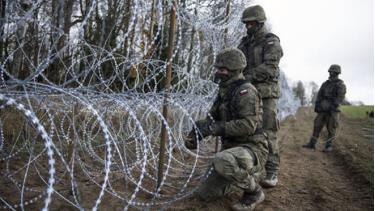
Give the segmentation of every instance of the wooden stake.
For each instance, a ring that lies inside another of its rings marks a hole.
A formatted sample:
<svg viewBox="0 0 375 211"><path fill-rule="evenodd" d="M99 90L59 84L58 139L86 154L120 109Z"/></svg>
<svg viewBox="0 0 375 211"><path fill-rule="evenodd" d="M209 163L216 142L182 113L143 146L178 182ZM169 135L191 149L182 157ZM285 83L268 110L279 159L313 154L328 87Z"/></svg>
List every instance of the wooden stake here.
<svg viewBox="0 0 375 211"><path fill-rule="evenodd" d="M173 3L170 14L169 40L168 41L168 60L169 64L167 65L165 85L164 88L164 95L163 112L163 116L168 122L168 100L170 96L171 79L172 73L172 61L171 61L173 53L174 47L175 26L176 24L176 5L174 1L173 2ZM163 170L165 154L165 147L167 136L166 126L163 123L161 131L161 137L159 155L158 172L157 185L157 189L160 187L163 176Z"/></svg>

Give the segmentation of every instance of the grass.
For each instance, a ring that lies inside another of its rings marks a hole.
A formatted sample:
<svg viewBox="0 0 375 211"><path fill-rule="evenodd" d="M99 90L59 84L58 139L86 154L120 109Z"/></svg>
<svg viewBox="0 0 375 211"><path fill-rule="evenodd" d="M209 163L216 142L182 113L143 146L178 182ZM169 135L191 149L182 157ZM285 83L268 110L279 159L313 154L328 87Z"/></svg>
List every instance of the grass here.
<svg viewBox="0 0 375 211"><path fill-rule="evenodd" d="M344 135L338 138L337 145L337 152L341 155L343 159L356 175L366 179L372 187L374 183L374 141L373 137L374 131L374 123L373 119L368 117L367 112L373 111L374 107L373 105L367 106L341 106L340 109L345 117L341 121L346 123L342 125L342 130L347 132Z"/></svg>
<svg viewBox="0 0 375 211"><path fill-rule="evenodd" d="M372 105L363 105L359 106L343 105L345 106L340 106L340 109L345 116L349 118L364 118L368 117L366 113L366 112L370 112L374 110L374 106Z"/></svg>

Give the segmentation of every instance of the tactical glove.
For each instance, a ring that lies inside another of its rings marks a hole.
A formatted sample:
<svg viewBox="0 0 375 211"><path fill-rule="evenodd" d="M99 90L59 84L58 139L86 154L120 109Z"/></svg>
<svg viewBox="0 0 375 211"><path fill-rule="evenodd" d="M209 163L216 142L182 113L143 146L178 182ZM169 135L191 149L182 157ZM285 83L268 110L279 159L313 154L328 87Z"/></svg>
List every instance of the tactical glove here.
<svg viewBox="0 0 375 211"><path fill-rule="evenodd" d="M197 141L195 137L195 133L192 137L190 133L186 139L185 137L185 144L186 148L187 148L191 150L196 149L197 147Z"/></svg>
<svg viewBox="0 0 375 211"><path fill-rule="evenodd" d="M210 135L219 136L225 136L225 122L217 122L213 123L209 122L206 120L203 120L195 122L197 130L196 131L194 126L192 130L191 130L188 136L185 140L185 146L189 149L196 149L197 147L197 143L203 139L204 138Z"/></svg>
<svg viewBox="0 0 375 211"><path fill-rule="evenodd" d="M330 111L333 112L338 112L339 110L338 111L339 104L338 104L334 102L334 103L331 104L331 108Z"/></svg>
<svg viewBox="0 0 375 211"><path fill-rule="evenodd" d="M223 122L219 121L221 122L216 122L209 125L209 129L211 134L215 136L225 136L225 122Z"/></svg>
<svg viewBox="0 0 375 211"><path fill-rule="evenodd" d="M265 69L261 67L263 66L260 66L256 68L252 71L252 75L251 78L252 78L254 82L262 82L267 81L269 77L268 76L265 72L264 70Z"/></svg>
<svg viewBox="0 0 375 211"><path fill-rule="evenodd" d="M196 129L197 127L198 131L195 131L195 129L194 127L192 131L196 132L197 132L198 138L199 141L208 136L212 134L209 127L209 122L206 120L199 120L201 121L197 121L195 122L196 126Z"/></svg>
<svg viewBox="0 0 375 211"><path fill-rule="evenodd" d="M269 81L272 79L277 78L279 73L271 68L269 68L266 64L263 64L259 65L253 69L252 68L251 76L253 80L253 82L257 82L259 83Z"/></svg>
<svg viewBox="0 0 375 211"><path fill-rule="evenodd" d="M189 149L196 149L197 147L198 142L209 135L210 135L210 132L207 121L205 120L202 120L195 122L196 127L192 127L194 128L189 132L189 134L185 140L185 146Z"/></svg>
<svg viewBox="0 0 375 211"><path fill-rule="evenodd" d="M317 114L318 113L322 112L321 103L321 101L316 101L315 104L314 110Z"/></svg>

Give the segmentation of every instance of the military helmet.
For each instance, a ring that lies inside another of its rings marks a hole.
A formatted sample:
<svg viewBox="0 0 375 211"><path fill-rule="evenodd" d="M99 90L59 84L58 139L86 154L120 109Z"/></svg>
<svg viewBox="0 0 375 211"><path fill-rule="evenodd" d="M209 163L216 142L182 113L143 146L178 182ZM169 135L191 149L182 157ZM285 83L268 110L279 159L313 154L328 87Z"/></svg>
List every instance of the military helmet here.
<svg viewBox="0 0 375 211"><path fill-rule="evenodd" d="M256 6L251 6L245 9L243 12L241 20L244 23L250 21L256 21L260 23L264 23L266 20L266 16L263 8L259 5L254 5Z"/></svg>
<svg viewBox="0 0 375 211"><path fill-rule="evenodd" d="M332 64L329 69L328 72L335 72L339 74L341 74L341 67L340 66L336 64Z"/></svg>
<svg viewBox="0 0 375 211"><path fill-rule="evenodd" d="M246 67L247 64L245 55L239 49L233 48L226 48L219 53L216 58L214 65L217 69L222 67L226 68L231 71L242 70Z"/></svg>

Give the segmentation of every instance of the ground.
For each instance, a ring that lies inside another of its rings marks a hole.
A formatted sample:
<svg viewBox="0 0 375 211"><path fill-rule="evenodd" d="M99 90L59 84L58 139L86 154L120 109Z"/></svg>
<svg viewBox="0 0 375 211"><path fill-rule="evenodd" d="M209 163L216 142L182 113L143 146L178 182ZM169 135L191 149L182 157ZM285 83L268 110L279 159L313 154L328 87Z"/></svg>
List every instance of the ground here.
<svg viewBox="0 0 375 211"><path fill-rule="evenodd" d="M255 210L265 210L269 211L278 210L355 210L373 210L373 176L374 162L373 158L374 150L374 128L373 119L362 115L364 111L357 113L361 107L346 107L343 113L337 139L334 144L334 151L328 154L322 152L324 145L323 141L327 133L323 132L316 151L302 148L303 144L307 143L312 132L313 122L315 115L312 108L300 108L295 116L291 116L281 123L281 129L279 133L281 153L281 167L278 186L274 188L265 190L266 200ZM225 211L230 209L230 205L240 199L240 194L234 194L227 198L208 203L203 203L194 197L182 200L171 205L167 210ZM75 173L79 177L77 181L80 188L82 201L85 208L91 207L98 194L99 189L87 181L85 174ZM19 202L19 194L14 194L15 188L8 178L2 177L0 181L0 195L14 203ZM123 210L123 202L105 194L103 201L100 208L104 210ZM58 182L55 188L72 200L70 192L69 179ZM77 210L63 201L54 199L51 210ZM17 171L25 162L26 157L21 156L12 162L9 168ZM41 185L37 179L28 179L28 185L39 191L44 190L45 185ZM40 209L43 205L43 200L39 200L36 204L29 205L26 209ZM0 170L6 170L5 162L0 162ZM39 176L30 174L28 178L39 178ZM122 179L117 185L123 186ZM115 183L110 183L116 188ZM89 159L88 156L81 159ZM372 106L366 109L373 109ZM48 162L39 162L43 164ZM111 176L116 178L115 174ZM64 174L58 171L59 174Z"/></svg>
<svg viewBox="0 0 375 211"><path fill-rule="evenodd" d="M304 144L307 143L312 132L313 125L313 121L315 114L311 108L301 108L294 117L287 118L281 125L281 130L279 134L281 150L281 167L278 187L271 189L266 189L266 199L256 210L354 210L373 210L373 155L374 151L373 144L373 119L367 118L350 118L342 115L340 128L334 146L333 152L328 154L321 152L324 146L323 137L327 135L325 131L322 135L316 150L311 150L300 147ZM194 210L230 210L230 205L234 200L238 200L238 195L231 198L220 200L206 204L201 204L195 199L190 200L190 206L175 207L175 209Z"/></svg>

